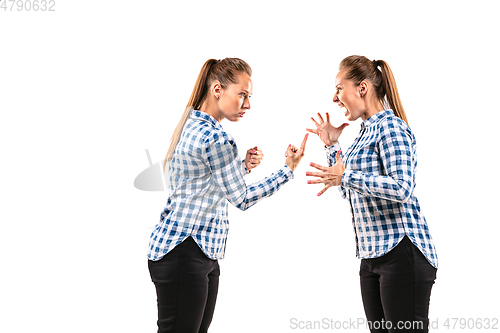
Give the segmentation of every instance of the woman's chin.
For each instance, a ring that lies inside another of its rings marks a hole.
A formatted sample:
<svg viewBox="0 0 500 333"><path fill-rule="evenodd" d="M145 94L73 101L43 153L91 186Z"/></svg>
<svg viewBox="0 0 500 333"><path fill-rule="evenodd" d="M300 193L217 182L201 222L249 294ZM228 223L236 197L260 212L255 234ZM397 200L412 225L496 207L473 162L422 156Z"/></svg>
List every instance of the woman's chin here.
<svg viewBox="0 0 500 333"><path fill-rule="evenodd" d="M350 112L346 112L345 115L347 121L354 121L358 118L357 117L353 117L353 116Z"/></svg>

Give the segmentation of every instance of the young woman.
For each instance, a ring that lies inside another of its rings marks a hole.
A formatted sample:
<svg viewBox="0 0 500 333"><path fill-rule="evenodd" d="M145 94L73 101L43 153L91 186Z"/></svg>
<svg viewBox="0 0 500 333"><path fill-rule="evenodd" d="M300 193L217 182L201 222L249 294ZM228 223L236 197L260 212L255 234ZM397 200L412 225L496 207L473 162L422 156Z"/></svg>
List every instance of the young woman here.
<svg viewBox="0 0 500 333"><path fill-rule="evenodd" d="M429 303L432 286L435 280L438 263L434 243L414 192L417 161L416 156L416 141L408 123L391 69L384 60L372 61L362 56L350 56L341 61L336 79L336 92L332 101L345 109L345 115L350 122L359 118L363 120L360 133L348 150L342 155L338 139L347 123L337 128L331 125L328 112L325 119L318 113L318 121L312 118L317 128L307 130L318 135L325 144L329 167L311 163L320 172L306 172L307 176L318 177L307 183L325 185L318 195L322 194L332 186L340 186L340 193L350 204L355 235L357 256L361 258L360 279L363 304L371 332L427 332Z"/></svg>
<svg viewBox="0 0 500 333"><path fill-rule="evenodd" d="M219 276L218 260L224 257L228 227L228 202L244 211L262 199L270 196L293 177L293 173L303 156L307 139L306 135L299 150L291 145L287 147L285 165L267 178L248 186L242 177L261 162L262 152L256 147L248 150L244 160L240 160L234 139L219 124L224 119L235 122L240 120L250 108L249 99L252 93L251 69L247 63L237 58L227 58L222 60L209 59L202 67L186 109L172 137L164 167L169 165L170 194L159 221L150 238L148 257L148 267L157 292L158 318L158 332L206 332L211 322L217 296Z"/></svg>

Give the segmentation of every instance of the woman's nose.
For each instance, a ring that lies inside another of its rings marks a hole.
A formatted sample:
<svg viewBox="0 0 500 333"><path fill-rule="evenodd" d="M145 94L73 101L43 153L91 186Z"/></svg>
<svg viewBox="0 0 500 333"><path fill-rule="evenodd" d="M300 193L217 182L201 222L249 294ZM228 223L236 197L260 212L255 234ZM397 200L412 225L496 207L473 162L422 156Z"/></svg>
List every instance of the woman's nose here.
<svg viewBox="0 0 500 333"><path fill-rule="evenodd" d="M246 98L243 104L243 108L246 109L250 109L250 102L248 98Z"/></svg>
<svg viewBox="0 0 500 333"><path fill-rule="evenodd" d="M333 101L334 103L338 103L339 101L337 94L336 92L333 98Z"/></svg>

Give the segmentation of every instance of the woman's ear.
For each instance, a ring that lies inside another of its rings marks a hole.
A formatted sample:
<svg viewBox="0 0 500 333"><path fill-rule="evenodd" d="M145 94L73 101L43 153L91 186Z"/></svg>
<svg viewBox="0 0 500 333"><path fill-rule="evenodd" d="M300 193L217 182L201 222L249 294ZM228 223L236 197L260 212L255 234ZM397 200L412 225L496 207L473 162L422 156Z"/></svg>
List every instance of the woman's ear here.
<svg viewBox="0 0 500 333"><path fill-rule="evenodd" d="M358 89L358 90L360 97L364 97L366 95L368 86L367 82L364 80L359 84Z"/></svg>
<svg viewBox="0 0 500 333"><path fill-rule="evenodd" d="M216 99L219 99L221 95L222 91L222 88L220 82L215 82L212 86L211 92L212 92Z"/></svg>

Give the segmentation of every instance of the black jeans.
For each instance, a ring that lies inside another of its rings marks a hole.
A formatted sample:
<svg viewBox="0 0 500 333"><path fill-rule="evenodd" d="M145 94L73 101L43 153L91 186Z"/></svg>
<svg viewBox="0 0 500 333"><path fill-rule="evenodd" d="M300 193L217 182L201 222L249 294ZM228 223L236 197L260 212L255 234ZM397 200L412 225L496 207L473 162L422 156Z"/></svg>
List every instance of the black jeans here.
<svg viewBox="0 0 500 333"><path fill-rule="evenodd" d="M360 267L360 278L363 303L369 327L371 332L428 332L428 313L431 290L435 280L437 271L427 260L418 248L412 244L406 235L401 242L390 252L380 257L372 259L362 259Z"/></svg>
<svg viewBox="0 0 500 333"><path fill-rule="evenodd" d="M159 261L147 260L150 274L156 288L158 308L158 333L196 333L207 332L208 328L211 323L217 296L220 272L218 261L210 259L203 253L192 237L188 237L185 241L178 245Z"/></svg>

